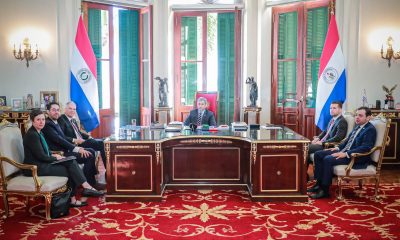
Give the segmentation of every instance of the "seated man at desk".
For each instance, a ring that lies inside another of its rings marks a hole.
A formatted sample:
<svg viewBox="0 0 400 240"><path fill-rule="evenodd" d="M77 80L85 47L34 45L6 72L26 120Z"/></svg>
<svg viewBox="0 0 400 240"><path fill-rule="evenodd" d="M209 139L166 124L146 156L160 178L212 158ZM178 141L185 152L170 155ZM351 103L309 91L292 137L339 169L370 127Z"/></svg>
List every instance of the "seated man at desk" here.
<svg viewBox="0 0 400 240"><path fill-rule="evenodd" d="M370 151L374 146L376 139L376 135L377 135L375 127L369 122L372 114L370 109L366 107L361 107L356 110L355 122L356 126L345 141L337 147L325 150L317 151L314 156L315 166L315 177L317 180L316 184L310 189L306 191L316 193L310 196L313 199L325 198L329 197L329 188L331 184L333 175L333 167L337 165L346 165L350 163L352 153L365 153ZM355 169L363 169L367 167L371 160L370 155L357 158L353 167Z"/></svg>
<svg viewBox="0 0 400 240"><path fill-rule="evenodd" d="M197 109L192 110L184 122L185 127L186 126L190 126L188 125L193 124L199 126L205 124L209 125L210 126L216 126L216 121L214 115L214 113L208 110L207 107L208 103L206 98L200 96L197 100Z"/></svg>

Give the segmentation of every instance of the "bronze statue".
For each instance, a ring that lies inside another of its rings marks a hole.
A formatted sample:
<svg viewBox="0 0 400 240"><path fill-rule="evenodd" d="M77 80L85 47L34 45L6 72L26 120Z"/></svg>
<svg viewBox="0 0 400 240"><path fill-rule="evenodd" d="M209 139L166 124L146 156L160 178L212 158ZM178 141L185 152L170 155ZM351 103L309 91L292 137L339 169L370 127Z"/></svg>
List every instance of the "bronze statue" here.
<svg viewBox="0 0 400 240"><path fill-rule="evenodd" d="M382 89L386 92L386 96L385 105L386 103L389 109L394 109L394 99L392 93L393 95L393 92L397 86L397 84L395 85L390 89L384 85L383 84Z"/></svg>
<svg viewBox="0 0 400 240"><path fill-rule="evenodd" d="M249 107L256 107L256 102L258 98L258 87L256 81L255 82L254 77L248 77L246 80L246 84L250 84L250 103Z"/></svg>
<svg viewBox="0 0 400 240"><path fill-rule="evenodd" d="M168 79L166 78L162 79L159 77L154 78L158 81L159 81L159 102L158 106L161 107L168 107L168 94L167 96L168 90Z"/></svg>

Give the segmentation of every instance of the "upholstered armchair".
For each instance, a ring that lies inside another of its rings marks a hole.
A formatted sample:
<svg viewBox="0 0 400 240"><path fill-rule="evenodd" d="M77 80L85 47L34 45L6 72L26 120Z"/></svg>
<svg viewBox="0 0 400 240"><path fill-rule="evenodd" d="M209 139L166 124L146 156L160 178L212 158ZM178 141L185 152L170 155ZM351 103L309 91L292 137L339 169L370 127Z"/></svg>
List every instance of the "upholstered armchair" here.
<svg viewBox="0 0 400 240"><path fill-rule="evenodd" d="M390 140L388 134L391 120L380 116L378 116L370 121L375 127L377 132L377 136L374 148L370 152L361 154L355 153L351 155L351 162L347 165L341 165L335 166L333 170L338 179L337 180L338 189L337 192L337 199L342 200L343 198L342 189L342 185L344 181L349 181L357 178L359 185L360 189L362 188L363 180L366 179L373 179L375 182L375 199L379 198L378 197L378 189L380 180L380 176L381 166L385 149L385 147L389 144ZM357 161L357 157L366 156L370 154L373 161L366 169L353 169L354 162Z"/></svg>
<svg viewBox="0 0 400 240"><path fill-rule="evenodd" d="M9 213L8 195L14 194L21 195L26 197L26 207L29 208L29 197L43 196L45 200L45 207L46 219L50 220L50 210L52 195L58 192L62 192L66 190L66 186L68 179L67 177L51 176L37 176L37 167L34 165L23 164L24 156L24 150L21 132L17 124L2 122L0 125L0 171L1 187L0 192L3 198L5 212L5 216L8 217ZM32 177L23 176L20 170L30 170L32 173Z"/></svg>

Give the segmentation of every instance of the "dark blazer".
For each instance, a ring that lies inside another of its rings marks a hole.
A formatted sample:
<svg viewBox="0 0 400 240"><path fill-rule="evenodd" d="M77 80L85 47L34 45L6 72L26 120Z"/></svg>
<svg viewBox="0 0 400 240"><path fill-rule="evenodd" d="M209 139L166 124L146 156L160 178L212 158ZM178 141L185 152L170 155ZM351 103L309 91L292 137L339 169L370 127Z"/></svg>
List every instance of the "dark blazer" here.
<svg viewBox="0 0 400 240"><path fill-rule="evenodd" d="M336 119L332 128L325 142L339 142L345 138L346 136L348 125L348 124L345 118L341 115ZM322 139L326 134L328 129L327 129L321 133L318 137L320 139Z"/></svg>
<svg viewBox="0 0 400 240"><path fill-rule="evenodd" d="M75 145L70 142L66 139L64 134L59 124L55 124L53 120L52 120L48 118L46 120L45 126L42 130L46 140L49 147L52 151L72 151L75 147Z"/></svg>
<svg viewBox="0 0 400 240"><path fill-rule="evenodd" d="M202 121L201 124L207 124L210 126L215 126L217 125L216 122L213 112L206 109L202 117ZM188 116L184 122L184 125L187 126L191 124L191 123L197 125L198 109L193 109L195 110L191 110Z"/></svg>
<svg viewBox="0 0 400 240"><path fill-rule="evenodd" d="M73 139L75 138L76 139L77 137L75 133L74 129L70 121L66 115L64 114L58 119L58 123L63 131L64 134L66 139L70 142L73 143ZM86 133L79 130L79 132L84 140L90 139L89 138L90 136Z"/></svg>
<svg viewBox="0 0 400 240"><path fill-rule="evenodd" d="M370 123L368 122L360 131L357 135L350 149L351 150L346 151L346 152L349 156L353 153L364 153L368 152L374 147L376 139L376 135L377 135L375 127ZM356 159L355 164L355 168L366 168L370 161L371 161L371 157L369 156L364 156ZM345 141L338 146L340 150L344 148L349 140L349 138L348 137ZM352 132L355 130L354 128Z"/></svg>
<svg viewBox="0 0 400 240"><path fill-rule="evenodd" d="M29 128L29 129L25 134L23 138L24 152L25 156L24 163L27 164L31 164L39 166L37 167L39 168L45 164L46 165L56 160L56 158L51 156L47 155L41 142L39 134L33 126Z"/></svg>

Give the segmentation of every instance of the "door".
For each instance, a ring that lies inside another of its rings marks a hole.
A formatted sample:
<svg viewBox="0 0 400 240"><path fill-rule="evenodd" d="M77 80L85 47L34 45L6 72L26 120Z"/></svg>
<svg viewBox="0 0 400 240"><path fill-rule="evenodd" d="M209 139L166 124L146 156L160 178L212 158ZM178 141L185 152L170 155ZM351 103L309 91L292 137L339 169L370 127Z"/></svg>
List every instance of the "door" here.
<svg viewBox="0 0 400 240"><path fill-rule="evenodd" d="M274 31L273 42L273 65L272 88L272 116L272 122L278 124L283 124L298 132L301 128L302 122L300 117L303 113L302 105L303 90L301 82L302 76L302 62L302 48L301 41L297 40L302 37L302 28L299 27L299 23L302 22L302 8L299 3L283 9L274 9L273 16L273 27Z"/></svg>
<svg viewBox="0 0 400 240"><path fill-rule="evenodd" d="M294 4L282 7L273 8L273 60L271 121L276 124L282 124L307 137L311 138L317 134L317 129L314 122L315 116L315 102L318 79L319 63L326 36L329 21L328 6L328 0L322 0L313 2Z"/></svg>
<svg viewBox="0 0 400 240"><path fill-rule="evenodd" d="M106 137L111 135L114 131L114 78L113 80L114 72L114 63L113 58L114 54L113 39L113 29L112 25L113 21L112 6L103 5L91 3L83 3L84 13L84 20L88 33L97 61L97 67L99 103L100 124L98 128L94 129L91 133L93 137Z"/></svg>

